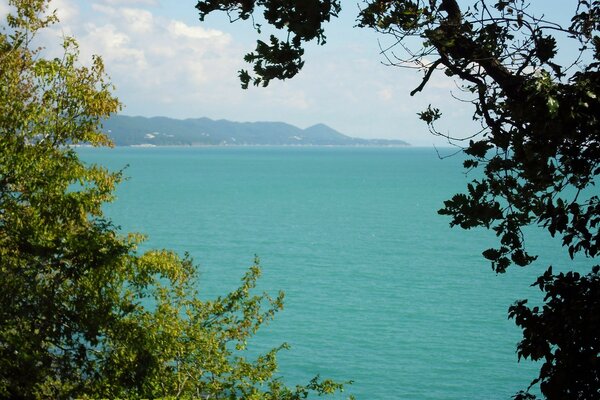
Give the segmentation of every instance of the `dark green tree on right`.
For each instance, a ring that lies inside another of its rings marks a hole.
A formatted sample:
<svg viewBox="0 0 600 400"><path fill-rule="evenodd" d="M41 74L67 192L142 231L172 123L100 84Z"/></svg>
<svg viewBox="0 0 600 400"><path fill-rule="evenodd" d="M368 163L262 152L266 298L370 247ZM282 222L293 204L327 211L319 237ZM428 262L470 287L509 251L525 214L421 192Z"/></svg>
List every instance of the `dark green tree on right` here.
<svg viewBox="0 0 600 400"><path fill-rule="evenodd" d="M527 252L522 227L535 224L562 238L563 245L571 257L581 253L593 261L600 251L600 201L595 183L600 170L600 35L600 0L570 0L573 12L565 26L530 12L529 3L523 0L480 0L468 3L454 0L367 0L358 16L359 26L371 28L393 37L396 44L386 54L391 64L416 66L424 71L424 77L411 96L421 91L434 73L443 73L459 82L466 98L474 105L474 119L482 126L479 131L465 138L445 137L468 155L464 168L482 170L482 177L471 182L466 191L445 202L440 214L451 217L451 224L467 229L478 227L492 229L498 237L500 245L482 252L497 273L504 273L510 265L527 266L537 258ZM526 300L516 302L509 310L509 315L523 331L523 339L518 345L517 356L542 361L539 375L526 390L515 394L516 399L536 398L528 392L536 383L547 399L600 399L600 267L595 264L587 275L573 272L555 274L551 267L533 284L546 294L543 307L529 307ZM272 34L268 42L259 40L255 51L244 58L253 65L253 72L239 71L243 87L251 83L265 86L273 79L289 79L299 72L304 63L303 43L314 40L321 44L325 41L323 24L340 11L341 2L333 0L312 0L304 2L269 0L230 1L226 0L205 0L197 3L201 19L213 11L225 11L234 19L247 19L262 10L265 21L281 31L281 39ZM442 115L439 109L431 106L418 115L435 135L443 135L434 126ZM558 51L559 43L567 53L577 53L570 62ZM545 2L538 1L536 5L543 9ZM399 48L406 57L396 55Z"/></svg>

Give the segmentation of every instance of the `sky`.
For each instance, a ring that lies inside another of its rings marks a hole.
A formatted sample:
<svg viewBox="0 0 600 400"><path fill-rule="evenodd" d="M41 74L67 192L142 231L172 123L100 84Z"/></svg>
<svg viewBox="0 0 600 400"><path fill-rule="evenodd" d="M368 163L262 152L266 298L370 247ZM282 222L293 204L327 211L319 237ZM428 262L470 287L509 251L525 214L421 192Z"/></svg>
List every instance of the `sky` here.
<svg viewBox="0 0 600 400"><path fill-rule="evenodd" d="M57 10L61 23L43 40L50 50L67 34L79 40L82 60L89 60L94 53L102 56L118 97L125 104L121 114L181 118L204 117L237 121L282 121L304 128L322 122L351 137L401 139L418 146L444 145L445 140L433 136L416 114L431 104L440 108L444 116L441 131L452 136L467 137L479 129L472 119L472 106L454 98L463 96L456 83L441 72L435 73L424 91L411 97L409 92L419 85L423 73L418 70L388 66L380 48L391 40L369 30L354 27L359 3L343 1L343 13L326 27L327 42L325 46L309 45L306 52L306 64L301 73L293 79L284 82L274 81L266 88L241 89L236 71L250 66L243 61L243 55L254 49L257 34L249 22L241 21L231 25L225 14L210 15L206 21L200 22L195 8L196 0L52 0L52 8ZM557 15L566 8L564 0L543 0L545 12ZM0 0L0 14L6 14L8 0Z"/></svg>

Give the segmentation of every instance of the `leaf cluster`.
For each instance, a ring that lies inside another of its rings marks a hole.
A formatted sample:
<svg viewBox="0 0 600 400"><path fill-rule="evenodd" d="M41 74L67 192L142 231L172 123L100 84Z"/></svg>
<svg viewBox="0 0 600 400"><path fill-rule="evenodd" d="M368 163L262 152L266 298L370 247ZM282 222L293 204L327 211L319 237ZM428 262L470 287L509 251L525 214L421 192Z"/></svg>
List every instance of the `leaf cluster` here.
<svg viewBox="0 0 600 400"><path fill-rule="evenodd" d="M275 1L267 0L249 0L240 2L225 0L207 0L198 2L196 6L199 12L200 20L204 20L208 14L217 11L226 12L232 21L240 19L245 20L250 18L254 19L254 13L258 10L262 10L262 16L267 23L277 29L285 32L285 38L281 39L271 34L268 42L258 40L255 52L248 53L244 58L246 62L253 64L253 75L242 69L239 74L243 89L247 88L249 84L266 86L274 79L282 80L291 78L297 74L304 65L303 57L304 53L303 45L314 40L319 44L325 44L326 38L323 25L333 17L337 17L341 9L341 3L337 0L308 0L302 1L280 0ZM261 24L254 24L258 32L261 33Z"/></svg>
<svg viewBox="0 0 600 400"><path fill-rule="evenodd" d="M561 273L555 276L550 268L532 284L545 293L544 306L528 308L526 299L516 302L509 310L509 318L514 318L517 325L522 328L524 337L517 347L517 356L534 360L542 360L539 377L533 381L532 385L539 383L542 393L549 399L595 399L600 391L600 366L597 347L589 345L600 343L600 283L599 266L595 266L589 274L584 275L574 272ZM520 400L531 398L527 392L520 392L514 398Z"/></svg>

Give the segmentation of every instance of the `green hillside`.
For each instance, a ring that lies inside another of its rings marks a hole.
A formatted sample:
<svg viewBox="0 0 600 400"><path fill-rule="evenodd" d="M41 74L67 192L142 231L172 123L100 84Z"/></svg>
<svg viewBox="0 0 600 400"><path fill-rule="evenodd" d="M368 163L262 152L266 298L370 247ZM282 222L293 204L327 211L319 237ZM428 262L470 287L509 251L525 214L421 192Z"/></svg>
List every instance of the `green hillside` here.
<svg viewBox="0 0 600 400"><path fill-rule="evenodd" d="M372 145L407 146L406 142L399 140L372 139L372 140L352 138L342 134L324 124L319 124L303 129L281 122L236 122L225 120L213 120L206 118L189 119L181 120L162 117L154 117L150 118L116 115L103 122L103 129L113 140L116 146L152 146L185 145L189 146L212 145L350 145L367 146Z"/></svg>

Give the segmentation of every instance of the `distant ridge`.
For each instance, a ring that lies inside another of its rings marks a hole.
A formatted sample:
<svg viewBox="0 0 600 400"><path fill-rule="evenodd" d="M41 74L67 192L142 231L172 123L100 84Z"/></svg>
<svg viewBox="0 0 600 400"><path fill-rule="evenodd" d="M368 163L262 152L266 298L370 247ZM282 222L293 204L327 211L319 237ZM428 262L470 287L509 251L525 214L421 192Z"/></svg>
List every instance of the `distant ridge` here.
<svg viewBox="0 0 600 400"><path fill-rule="evenodd" d="M212 120L208 118L187 119L181 120L164 117L153 117L149 118L136 116L115 115L104 121L102 130L108 134L117 146L171 146L175 145L194 146L219 145L223 146L240 145L308 145L375 146L406 146L410 144L401 140L371 139L360 139L347 136L324 124L319 124L303 129L281 122L236 122L225 120Z"/></svg>

